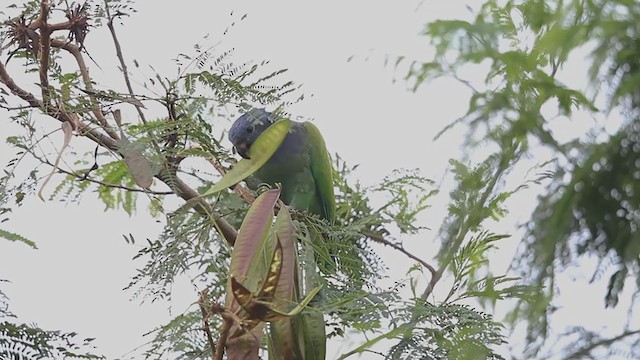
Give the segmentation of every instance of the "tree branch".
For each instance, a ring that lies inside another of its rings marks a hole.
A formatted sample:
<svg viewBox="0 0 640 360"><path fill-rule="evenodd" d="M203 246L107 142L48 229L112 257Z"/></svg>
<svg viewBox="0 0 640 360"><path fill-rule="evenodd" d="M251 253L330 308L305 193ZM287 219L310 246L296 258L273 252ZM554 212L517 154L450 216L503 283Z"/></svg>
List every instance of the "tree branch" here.
<svg viewBox="0 0 640 360"><path fill-rule="evenodd" d="M133 96L134 94L132 86L129 78L127 66L125 61L123 55L122 49L116 34L115 29L113 25L113 19L116 17L111 15L109 8L108 2L109 1L105 0L105 8L108 20L107 23L107 27L108 27L113 40L116 51L117 58L118 58L126 85L130 95ZM138 107L138 111L142 121L146 122L144 115Z"/></svg>
<svg viewBox="0 0 640 360"><path fill-rule="evenodd" d="M156 177L162 181L172 189L180 197L187 201L194 199L197 199L197 203L195 206L196 211L206 216L212 216L217 228L219 231L231 246L234 244L237 236L237 230L223 218L212 211L208 203L201 197L199 193L189 186L182 180L173 174L171 180L162 174L158 174Z"/></svg>
<svg viewBox="0 0 640 360"><path fill-rule="evenodd" d="M119 140L119 137L117 133L112 127L108 125L107 120L104 114L98 106L98 104L89 72L81 52L81 48L80 47L69 42L62 41L58 39L51 39L51 45L56 48L60 48L69 52L75 59L82 77L85 88L88 90L89 98L91 102L91 110L94 115L106 133L115 140Z"/></svg>
<svg viewBox="0 0 640 360"><path fill-rule="evenodd" d="M390 241L386 239L380 234L365 230L360 233L374 241L390 247L396 250L401 252L410 258L418 262L428 269L432 276L432 278L436 276L436 269L431 265L408 251L400 244L395 243Z"/></svg>
<svg viewBox="0 0 640 360"><path fill-rule="evenodd" d="M67 121L75 125L75 123L69 114L63 109L53 109L50 107L45 107L44 103L38 99L31 93L18 86L6 70L6 67L0 61L0 80L11 92L25 101L32 107L40 109L45 114L62 122ZM80 123L77 130L80 134L89 138L101 146L114 151L117 151L117 144L114 139L94 129L91 129L87 124Z"/></svg>
<svg viewBox="0 0 640 360"><path fill-rule="evenodd" d="M208 319L209 319L210 315L207 309L211 309L211 305L208 299L208 290L204 290L200 292L198 303L199 305L203 321L204 329L212 354L212 359L216 360L217 348L214 341L212 336Z"/></svg>
<svg viewBox="0 0 640 360"><path fill-rule="evenodd" d="M14 94L27 102L31 107L43 109L44 107L41 101L37 99L34 95L18 86L14 81L11 76L7 73L6 68L2 62L0 62L0 81Z"/></svg>
<svg viewBox="0 0 640 360"><path fill-rule="evenodd" d="M108 0L105 0L104 3L108 21L107 22L107 27L108 27L113 40L116 51L116 55L120 63L121 68L122 72L129 95L133 97L135 96L131 82L129 76L127 67L124 58L121 46L117 37L113 23L113 19L114 19L116 15L111 15L109 8ZM136 106L134 105L142 123L147 124L145 115L140 106ZM158 154L163 154L160 147L154 138L154 136L150 136L152 145ZM149 135L153 135L152 131L148 130Z"/></svg>
<svg viewBox="0 0 640 360"><path fill-rule="evenodd" d="M108 27L113 40L116 51L116 55L119 61L123 75L124 79L129 95L134 96L134 93L128 73L127 65L124 59L122 49L116 34L115 29L113 24L113 20L116 15L112 16L109 9L108 0L105 0L105 8L108 20L107 23L107 27ZM142 122L146 124L146 119L144 114L140 108L136 106L139 115Z"/></svg>
<svg viewBox="0 0 640 360"><path fill-rule="evenodd" d="M83 174L82 175L75 172L66 170L59 167L55 168L58 172L66 174L75 177L81 181L87 181L111 188L115 188L133 192L138 192L145 193L153 195L172 195L176 193L172 191L156 191L130 187L124 185L109 183L99 180L87 177ZM42 163L50 166L55 167L55 165L45 158L44 159L31 152L30 153L33 157Z"/></svg>
<svg viewBox="0 0 640 360"><path fill-rule="evenodd" d="M223 357L226 344L226 340L229 335L229 332L233 324L230 320L224 319L223 325L220 332L217 345L215 350L214 359L217 360L223 360Z"/></svg>
<svg viewBox="0 0 640 360"><path fill-rule="evenodd" d="M445 257L439 265L440 266L429 282L426 289L421 296L422 301L426 301L429 296L433 291L436 284L441 278L460 247L469 230L469 217L465 215L465 218L461 221L459 230L457 236ZM500 160L498 168L486 187L478 202L475 204L476 208L484 207L486 202L491 194L492 194L497 183L507 169L508 168L509 160L513 155L510 151L502 154Z"/></svg>
<svg viewBox="0 0 640 360"><path fill-rule="evenodd" d="M32 107L39 108L47 115L60 121L71 121L69 114L64 109L56 110L44 107L41 101L37 99L34 95L18 86L12 78L7 72L5 66L0 61L0 80L11 92L25 101ZM81 123L78 129L78 133L89 138L104 148L117 152L118 148L116 140L86 125ZM179 196L187 201L200 196L200 194L185 183L180 178L175 177L174 181L170 182L158 175L155 176L166 184ZM214 216L214 221L222 236L226 239L229 244L233 245L237 236L237 230L224 219L218 216ZM208 205L204 200L200 200L195 209L205 215L213 214Z"/></svg>
<svg viewBox="0 0 640 360"><path fill-rule="evenodd" d="M628 336L632 336L640 333L640 329L635 330L630 330L623 333L617 336L611 338L605 339L592 343L585 347L569 355L566 359L578 359L589 355L591 351L598 347L603 346L607 346Z"/></svg>
<svg viewBox="0 0 640 360"><path fill-rule="evenodd" d="M40 62L39 71L40 84L42 93L43 102L46 108L47 108L51 105L50 98L48 76L50 49L50 30L47 21L48 14L50 9L48 0L41 0L40 15L38 19L40 32L39 47Z"/></svg>

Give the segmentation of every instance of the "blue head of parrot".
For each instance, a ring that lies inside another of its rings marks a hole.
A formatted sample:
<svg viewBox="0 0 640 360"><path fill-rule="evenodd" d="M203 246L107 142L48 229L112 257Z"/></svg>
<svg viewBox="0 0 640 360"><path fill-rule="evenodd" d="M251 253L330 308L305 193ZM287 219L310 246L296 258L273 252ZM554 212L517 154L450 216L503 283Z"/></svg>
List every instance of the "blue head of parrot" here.
<svg viewBox="0 0 640 360"><path fill-rule="evenodd" d="M263 131L269 127L274 121L274 119L271 114L263 109L252 109L241 116L234 122L229 132L229 139L240 156L246 159L249 158L248 152L251 146Z"/></svg>

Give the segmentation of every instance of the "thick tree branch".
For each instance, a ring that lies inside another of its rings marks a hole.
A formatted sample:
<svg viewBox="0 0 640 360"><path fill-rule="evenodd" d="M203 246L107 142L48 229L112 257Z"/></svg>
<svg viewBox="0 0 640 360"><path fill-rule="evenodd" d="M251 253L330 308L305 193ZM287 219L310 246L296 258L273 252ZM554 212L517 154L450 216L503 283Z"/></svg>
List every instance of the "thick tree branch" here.
<svg viewBox="0 0 640 360"><path fill-rule="evenodd" d="M51 24L47 24L50 34L56 31L67 30L74 25L74 20L68 20L57 23ZM41 7L40 17L31 22L28 26L29 29L35 30L41 28L43 20L42 15L43 15Z"/></svg>
<svg viewBox="0 0 640 360"><path fill-rule="evenodd" d="M187 201L194 199L198 199L195 208L198 212L206 216L212 216L217 228L230 245L234 245L237 235L237 230L223 218L213 212L209 205L200 195L200 194L175 175L171 175L172 178L160 174L156 177L169 186L180 197Z"/></svg>
<svg viewBox="0 0 640 360"><path fill-rule="evenodd" d="M69 114L63 109L53 109L50 107L45 107L42 101L38 99L31 93L18 86L6 70L6 67L0 61L0 80L11 92L25 101L32 107L41 109L45 114L62 122L67 121L75 125L75 123ZM103 147L117 152L117 144L114 139L96 130L85 124L81 123L77 129L78 133L89 138Z"/></svg>
<svg viewBox="0 0 640 360"><path fill-rule="evenodd" d="M48 0L41 0L41 11L38 20L40 33L39 44L39 49L38 53L40 57L39 74L43 103L47 108L51 105L50 101L50 97L48 75L50 52L50 30L47 21L50 8Z"/></svg>
<svg viewBox="0 0 640 360"><path fill-rule="evenodd" d="M220 332L217 345L215 350L214 357L215 360L223 360L224 352L226 344L226 341L229 335L229 332L233 324L230 320L224 319L223 325Z"/></svg>
<svg viewBox="0 0 640 360"><path fill-rule="evenodd" d="M29 103L30 107L38 108L42 109L43 105L41 101L37 99L34 95L18 86L11 77L6 70L6 68L2 62L0 62L0 81L14 94Z"/></svg>

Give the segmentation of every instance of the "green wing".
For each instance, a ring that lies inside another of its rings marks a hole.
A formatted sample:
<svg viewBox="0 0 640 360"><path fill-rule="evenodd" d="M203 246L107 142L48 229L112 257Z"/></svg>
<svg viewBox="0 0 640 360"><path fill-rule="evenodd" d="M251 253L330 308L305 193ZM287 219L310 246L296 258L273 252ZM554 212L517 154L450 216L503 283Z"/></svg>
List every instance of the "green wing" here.
<svg viewBox="0 0 640 360"><path fill-rule="evenodd" d="M336 209L334 192L333 173L332 163L323 138L320 132L316 126L309 122L304 122L302 125L307 133L308 139L311 145L311 170L315 181L316 191L320 198L320 202L326 219L332 222L335 218L335 211Z"/></svg>

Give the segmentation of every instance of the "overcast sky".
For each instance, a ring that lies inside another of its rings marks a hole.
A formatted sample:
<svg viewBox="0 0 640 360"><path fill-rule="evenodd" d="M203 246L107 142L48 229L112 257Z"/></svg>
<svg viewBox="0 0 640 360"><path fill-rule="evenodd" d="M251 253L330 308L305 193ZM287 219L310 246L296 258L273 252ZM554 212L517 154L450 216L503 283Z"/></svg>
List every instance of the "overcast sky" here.
<svg viewBox="0 0 640 360"><path fill-rule="evenodd" d="M352 1L305 2L293 1L249 2L221 1L209 2L192 0L176 2L145 0L133 5L140 11L124 21L124 28L118 29L125 56L142 64L151 64L159 73L176 74L173 60L178 53L193 53L192 46L207 34L220 51L235 47L237 61L271 60L272 69L287 68L286 78L303 85L302 93L313 96L287 110L295 115L312 118L323 133L330 152L339 154L351 164L360 164L357 176L365 184L375 184L395 168L420 168L426 176L439 181L445 173L448 159L459 156L460 131L454 131L435 143L431 139L443 126L464 113L468 94L467 88L448 80L434 81L413 94L402 79L404 74L383 63L400 55L425 59L432 51L427 40L419 35L426 22L437 18L466 17L470 15L463 2L437 1L396 1L392 2ZM103 212L103 206L89 193L79 205L42 201L32 196L2 228L21 234L37 242L38 250L0 240L0 278L10 279L12 284L1 287L11 298L11 309L25 322L36 322L44 328L78 331L83 337L96 337L99 350L109 358L121 356L148 341L140 335L171 318L167 303L145 304L129 300L132 294L120 291L142 263L130 261L139 248L124 242L122 234L132 234L139 239L156 236L162 226L141 212L131 219L121 212ZM93 75L99 80L120 87L110 41L104 29L95 29L87 38L87 49L103 70L92 66ZM197 298L187 281L176 283L172 315L183 311ZM433 232L407 242L406 247L429 260L436 250ZM436 230L447 207L444 195L421 221ZM402 275L411 264L398 254L385 250L385 259L395 272ZM514 223L524 220L535 194L528 193L520 215L517 207L505 231L512 231ZM0 160L4 163L12 155L3 143L0 147ZM132 69L135 78L152 73L144 67ZM11 129L4 120L0 125L0 134L11 133ZM350 350L355 345L344 342L342 352ZM602 300L593 300L595 308L602 308ZM503 257L496 262L507 266L508 260ZM233 27L223 37L223 32L233 23ZM229 122L217 122L228 128Z"/></svg>

